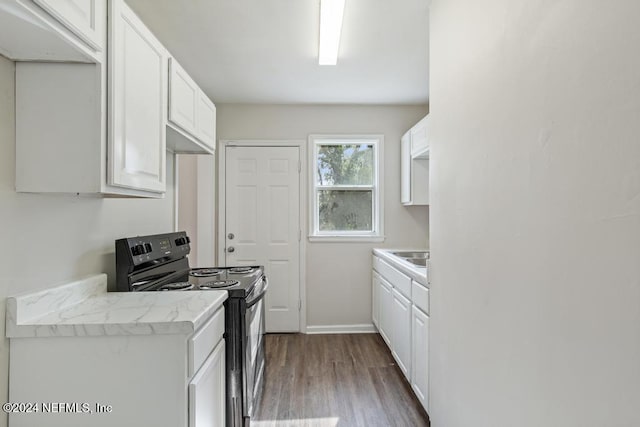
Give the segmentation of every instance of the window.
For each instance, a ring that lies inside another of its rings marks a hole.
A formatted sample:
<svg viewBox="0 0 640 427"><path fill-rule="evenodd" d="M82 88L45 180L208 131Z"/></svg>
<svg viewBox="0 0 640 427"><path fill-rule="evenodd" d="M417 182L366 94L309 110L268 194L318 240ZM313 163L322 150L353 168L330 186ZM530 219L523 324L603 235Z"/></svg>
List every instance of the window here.
<svg viewBox="0 0 640 427"><path fill-rule="evenodd" d="M336 136L310 135L311 155L311 213L310 218L312 226L310 240L365 240L382 241L382 192L379 178L382 174L380 152L382 148L383 139L382 135Z"/></svg>

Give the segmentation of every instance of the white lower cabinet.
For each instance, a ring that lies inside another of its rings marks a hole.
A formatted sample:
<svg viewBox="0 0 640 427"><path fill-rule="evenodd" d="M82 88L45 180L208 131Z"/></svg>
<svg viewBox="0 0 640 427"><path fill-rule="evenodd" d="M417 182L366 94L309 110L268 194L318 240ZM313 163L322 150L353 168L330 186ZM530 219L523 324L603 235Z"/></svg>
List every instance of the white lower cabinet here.
<svg viewBox="0 0 640 427"><path fill-rule="evenodd" d="M10 338L9 401L38 403L38 412L9 412L9 425L13 427L87 427L141 426L166 427L223 427L225 423L225 371L224 308L220 307L207 322L192 334L162 334L163 327L151 328L148 335L59 336L49 337ZM104 325L107 333L118 331L119 327Z"/></svg>
<svg viewBox="0 0 640 427"><path fill-rule="evenodd" d="M223 427L225 423L225 344L223 340L208 358L189 384L189 427Z"/></svg>
<svg viewBox="0 0 640 427"><path fill-rule="evenodd" d="M412 366L411 385L418 399L428 412L428 384L429 380L428 361L429 339L429 317L415 305L413 305L411 315L412 341Z"/></svg>
<svg viewBox="0 0 640 427"><path fill-rule="evenodd" d="M391 310L392 333L393 339L392 353L400 368L408 379L411 371L411 301L404 297L397 289L393 289L392 294L393 302Z"/></svg>
<svg viewBox="0 0 640 427"><path fill-rule="evenodd" d="M393 329L392 318L393 301L392 286L384 279L380 277L379 284L379 302L380 306L379 311L379 324L380 322L379 330L381 335L389 347L392 347L392 333Z"/></svg>
<svg viewBox="0 0 640 427"><path fill-rule="evenodd" d="M412 279L389 262L374 255L373 260L374 269L372 273L372 315L373 321L383 339L389 348L400 369L411 385L412 389L424 408L428 411L429 364L428 359L429 331L429 289L425 286Z"/></svg>
<svg viewBox="0 0 640 427"><path fill-rule="evenodd" d="M375 326L379 328L379 313L380 309L379 298L380 277L377 272L373 271L372 276L372 321Z"/></svg>

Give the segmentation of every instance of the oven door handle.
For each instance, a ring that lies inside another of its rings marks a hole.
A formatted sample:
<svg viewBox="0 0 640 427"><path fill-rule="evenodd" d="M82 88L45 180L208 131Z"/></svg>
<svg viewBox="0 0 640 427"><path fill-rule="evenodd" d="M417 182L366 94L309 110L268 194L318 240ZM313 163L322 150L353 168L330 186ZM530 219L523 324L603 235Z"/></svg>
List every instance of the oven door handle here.
<svg viewBox="0 0 640 427"><path fill-rule="evenodd" d="M267 291L269 284L268 285L268 280L266 276L263 276L263 281L264 283L262 291L254 298L250 301L247 301L246 307L249 308L256 304L263 298Z"/></svg>

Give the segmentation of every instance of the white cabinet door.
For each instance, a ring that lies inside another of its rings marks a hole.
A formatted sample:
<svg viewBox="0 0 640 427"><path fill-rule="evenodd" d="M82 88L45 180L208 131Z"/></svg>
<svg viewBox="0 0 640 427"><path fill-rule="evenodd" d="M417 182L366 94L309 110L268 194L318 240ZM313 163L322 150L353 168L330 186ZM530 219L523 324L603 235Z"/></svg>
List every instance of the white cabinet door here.
<svg viewBox="0 0 640 427"><path fill-rule="evenodd" d="M380 312L379 303L379 298L380 276L374 270L372 273L372 321L375 326L379 328L379 310Z"/></svg>
<svg viewBox="0 0 640 427"><path fill-rule="evenodd" d="M403 373L409 380L411 373L411 302L395 289L392 290L392 308L391 312L392 320L392 353Z"/></svg>
<svg viewBox="0 0 640 427"><path fill-rule="evenodd" d="M379 319L379 331L384 340L391 349L392 347L392 318L393 295L392 297L393 288L384 278L380 277L379 284L379 302L380 306Z"/></svg>
<svg viewBox="0 0 640 427"><path fill-rule="evenodd" d="M428 403L429 363L428 358L429 336L429 317L414 305L412 308L412 365L411 384L414 391L419 400L428 413Z"/></svg>
<svg viewBox="0 0 640 427"><path fill-rule="evenodd" d="M404 205L429 205L429 158L413 157L420 150L428 150L428 146L426 130L426 117L413 127L402 137L401 142L401 203Z"/></svg>
<svg viewBox="0 0 640 427"><path fill-rule="evenodd" d="M412 200L411 183L411 139L410 130L402 136L400 152L401 160L401 204L410 204Z"/></svg>
<svg viewBox="0 0 640 427"><path fill-rule="evenodd" d="M34 2L40 6L96 51L103 51L105 48L106 30L106 0L34 0Z"/></svg>
<svg viewBox="0 0 640 427"><path fill-rule="evenodd" d="M198 98L196 116L197 120L196 121L196 137L200 139L206 145L215 150L216 146L216 108L213 102L200 89Z"/></svg>
<svg viewBox="0 0 640 427"><path fill-rule="evenodd" d="M169 121L170 121L192 135L196 135L196 120L197 110L199 103L199 88L197 85L186 72L177 62L174 58L170 58L169 62L170 66L169 83Z"/></svg>
<svg viewBox="0 0 640 427"><path fill-rule="evenodd" d="M183 138L191 142L198 140L211 149L215 151L216 125L216 109L213 103L174 58L170 58L169 85L169 122L184 132ZM195 144L187 149L180 146L176 146L177 151L194 151Z"/></svg>
<svg viewBox="0 0 640 427"><path fill-rule="evenodd" d="M225 410L226 406L225 395L225 345L224 340L222 340L191 381L188 388L189 410L189 427L225 427Z"/></svg>
<svg viewBox="0 0 640 427"><path fill-rule="evenodd" d="M165 171L167 83L167 51L123 0L114 0L110 2L109 87L109 150L108 181L110 185L163 193L166 188Z"/></svg>
<svg viewBox="0 0 640 427"><path fill-rule="evenodd" d="M412 156L418 155L424 152L429 149L428 136L428 116L426 116L415 125L410 129L411 136L411 152Z"/></svg>

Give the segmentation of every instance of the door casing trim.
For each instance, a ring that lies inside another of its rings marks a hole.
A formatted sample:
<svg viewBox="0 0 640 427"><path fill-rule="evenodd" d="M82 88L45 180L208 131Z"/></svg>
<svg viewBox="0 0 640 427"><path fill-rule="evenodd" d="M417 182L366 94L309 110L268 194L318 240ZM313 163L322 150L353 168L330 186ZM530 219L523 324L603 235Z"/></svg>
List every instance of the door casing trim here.
<svg viewBox="0 0 640 427"><path fill-rule="evenodd" d="M299 296L300 300L299 321L299 332L305 333L307 328L306 279L306 251L308 231L308 225L307 220L308 216L307 199L307 140L219 140L217 155L218 185L217 197L218 215L217 240L217 249L218 265L225 266L225 253L226 191L226 148L230 146L255 147L299 147L300 177L300 200L299 221L301 232L299 251L299 260L300 264L299 275Z"/></svg>

